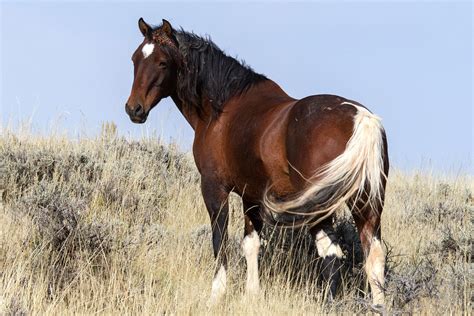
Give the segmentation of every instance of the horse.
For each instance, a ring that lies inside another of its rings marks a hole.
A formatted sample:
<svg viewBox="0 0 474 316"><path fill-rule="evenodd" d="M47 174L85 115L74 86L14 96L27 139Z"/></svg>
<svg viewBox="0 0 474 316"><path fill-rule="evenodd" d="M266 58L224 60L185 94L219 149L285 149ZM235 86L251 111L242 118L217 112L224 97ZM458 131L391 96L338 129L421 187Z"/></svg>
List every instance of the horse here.
<svg viewBox="0 0 474 316"><path fill-rule="evenodd" d="M175 28L165 19L160 26L149 25L141 17L137 23L144 40L133 54L134 78L130 95L124 108L133 123L144 123L151 110L164 98L170 97L194 131L193 152L194 160L201 177L201 191L212 224L212 243L216 266L209 301L212 305L219 302L225 293L227 281L228 197L232 191L242 198L245 218L242 246L247 265L246 293L256 295L259 291L258 255L260 247L260 233L264 223L279 226L307 227L314 239L317 251L322 260L322 276L328 286L328 298L334 298L341 278L342 252L332 226L333 215L344 205L348 206L356 224L364 253L365 269L370 287L374 306L384 306L384 278L385 256L381 241L381 221L389 164L386 134L379 118L358 102L335 95L312 95L299 100L291 97L274 81L256 72L243 62L226 55L210 38Z"/></svg>

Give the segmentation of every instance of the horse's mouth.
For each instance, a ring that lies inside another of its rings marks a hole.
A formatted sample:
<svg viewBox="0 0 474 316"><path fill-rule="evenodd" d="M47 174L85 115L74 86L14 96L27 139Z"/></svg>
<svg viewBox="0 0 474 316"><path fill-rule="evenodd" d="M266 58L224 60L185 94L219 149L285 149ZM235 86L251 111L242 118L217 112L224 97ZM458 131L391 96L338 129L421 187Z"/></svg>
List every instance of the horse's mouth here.
<svg viewBox="0 0 474 316"><path fill-rule="evenodd" d="M140 124L145 123L147 119L147 115L142 117L130 116L131 121L134 123Z"/></svg>

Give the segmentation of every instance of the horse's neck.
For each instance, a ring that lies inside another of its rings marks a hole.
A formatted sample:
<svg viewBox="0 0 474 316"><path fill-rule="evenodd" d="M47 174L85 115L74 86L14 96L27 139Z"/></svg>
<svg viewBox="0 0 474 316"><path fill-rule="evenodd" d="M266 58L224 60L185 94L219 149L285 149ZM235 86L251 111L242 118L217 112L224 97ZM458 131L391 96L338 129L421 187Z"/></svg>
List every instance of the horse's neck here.
<svg viewBox="0 0 474 316"><path fill-rule="evenodd" d="M196 130L196 128L200 121L204 120L210 115L206 115L206 113L210 113L210 109L206 109L206 111L201 111L202 113L198 112L198 111L195 107L187 105L184 100L183 102L177 95L172 95L171 97L173 101L176 105L179 110L190 125L193 129L194 130Z"/></svg>
<svg viewBox="0 0 474 316"><path fill-rule="evenodd" d="M282 103L292 99L277 83L269 79L256 84L241 95L238 96L242 105L245 106L247 98L255 100L261 98L263 103L270 98L274 100L273 103L280 99ZM200 123L209 124L213 117L213 110L210 103L205 99L201 101L202 106L200 110L192 106L187 105L185 101L181 100L177 95L171 95L172 99L180 111L193 129L195 130Z"/></svg>

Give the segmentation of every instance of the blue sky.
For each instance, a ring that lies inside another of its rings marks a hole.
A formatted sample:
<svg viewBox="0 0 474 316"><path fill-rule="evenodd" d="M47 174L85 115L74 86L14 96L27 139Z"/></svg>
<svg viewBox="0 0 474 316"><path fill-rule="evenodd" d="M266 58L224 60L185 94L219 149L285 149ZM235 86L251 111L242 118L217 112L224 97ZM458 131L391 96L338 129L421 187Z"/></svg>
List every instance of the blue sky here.
<svg viewBox="0 0 474 316"><path fill-rule="evenodd" d="M174 26L208 36L230 55L243 59L257 71L263 73L281 85L287 93L296 98L325 93L337 94L363 103L382 118L388 134L390 155L394 166L404 169L426 168L454 172L461 170L473 172L473 31L472 26L473 6L471 2L341 1L254 3L236 1L223 3L201 2L117 2L113 1L91 2L4 2L0 4L1 15L0 96L1 121L4 125L32 119L35 132L47 132L53 128L67 131L69 135L96 135L103 121L115 121L121 134L137 137L151 133L160 134L167 141L173 139L189 150L192 140L192 131L170 100L164 100L154 109L145 125L140 126L132 124L124 111L124 104L129 94L133 77L130 56L142 39L137 27L139 17L156 24L166 17Z"/></svg>

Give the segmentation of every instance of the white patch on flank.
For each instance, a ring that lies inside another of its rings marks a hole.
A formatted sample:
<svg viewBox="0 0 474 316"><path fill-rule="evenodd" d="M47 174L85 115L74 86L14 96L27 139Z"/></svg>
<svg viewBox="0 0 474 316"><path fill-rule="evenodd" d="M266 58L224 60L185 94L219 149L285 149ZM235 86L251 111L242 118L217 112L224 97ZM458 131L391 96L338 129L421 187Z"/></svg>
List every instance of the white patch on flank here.
<svg viewBox="0 0 474 316"><path fill-rule="evenodd" d="M385 255L379 239L374 237L372 240L370 249L369 254L367 258L365 269L366 269L367 276L371 289L373 297L373 303L376 305L384 305L384 291L383 293L384 281Z"/></svg>
<svg viewBox="0 0 474 316"><path fill-rule="evenodd" d="M225 293L226 289L226 271L223 265L222 265L217 273L214 278L212 285L211 293L208 305L213 305L217 303L222 298Z"/></svg>
<svg viewBox="0 0 474 316"><path fill-rule="evenodd" d="M152 43L146 43L142 48L142 52L144 56L144 58L146 58L148 57L153 53L155 45Z"/></svg>
<svg viewBox="0 0 474 316"><path fill-rule="evenodd" d="M323 230L321 230L317 233L316 238L316 243L318 254L323 258L334 255L338 258L342 258L344 256L340 247L337 243L333 243L332 241Z"/></svg>
<svg viewBox="0 0 474 316"><path fill-rule="evenodd" d="M258 256L260 245L260 239L256 231L254 231L243 239L242 246L243 252L246 259L247 265L247 277L246 290L248 294L255 294L259 292L260 288L258 270Z"/></svg>

